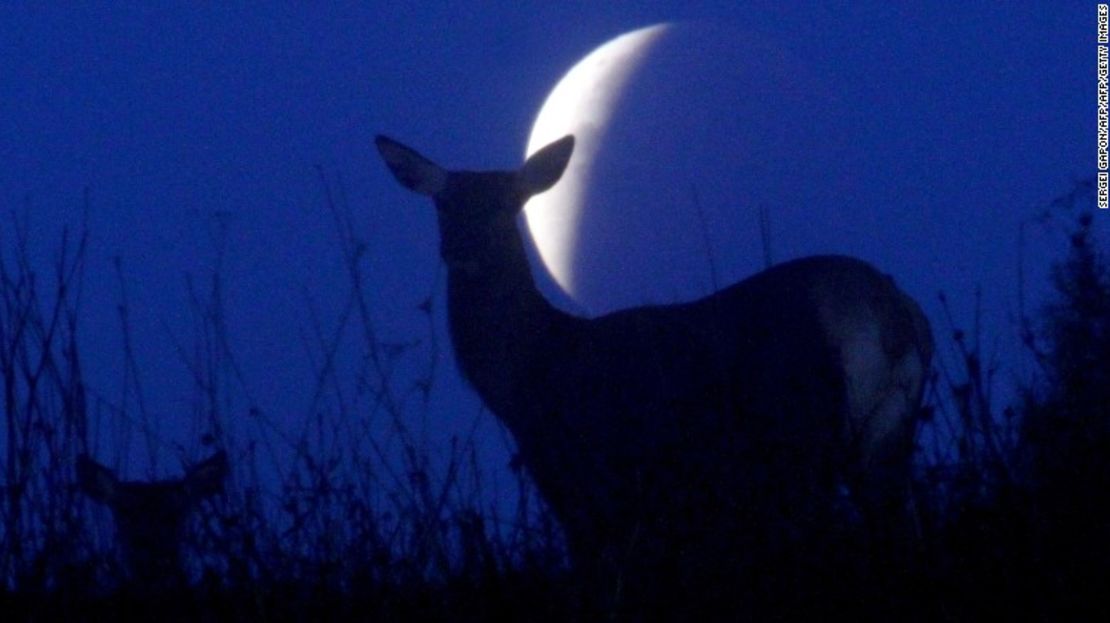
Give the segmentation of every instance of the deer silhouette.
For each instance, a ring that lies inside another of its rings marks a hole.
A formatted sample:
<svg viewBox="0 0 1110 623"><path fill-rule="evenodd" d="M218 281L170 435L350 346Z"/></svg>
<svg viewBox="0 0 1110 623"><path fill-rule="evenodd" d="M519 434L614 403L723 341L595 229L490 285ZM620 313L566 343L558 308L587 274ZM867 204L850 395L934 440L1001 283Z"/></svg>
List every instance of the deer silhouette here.
<svg viewBox="0 0 1110 623"><path fill-rule="evenodd" d="M815 256L782 263L695 302L628 309L594 318L575 317L550 305L535 285L516 220L528 198L556 184L572 155L574 140L569 134L534 153L517 171L449 171L394 140L378 135L375 146L400 184L435 201L442 259L446 262L449 330L460 371L515 439L520 459L566 532L573 566L598 568L629 580L635 569L641 578L703 578L743 563L742 547L760 541L759 525L795 530L847 485L860 509L877 513L901 505L913 446L914 422L934 346L929 325L919 306L885 275L863 261L845 256Z"/></svg>
<svg viewBox="0 0 1110 623"><path fill-rule="evenodd" d="M90 498L107 506L112 511L118 539L128 575L133 583L154 591L186 586L186 575L181 564L181 547L186 520L198 502L219 492L227 475L228 466L226 454L222 451L188 469L183 478L154 481L121 481L112 470L82 454L77 460L78 487Z"/></svg>

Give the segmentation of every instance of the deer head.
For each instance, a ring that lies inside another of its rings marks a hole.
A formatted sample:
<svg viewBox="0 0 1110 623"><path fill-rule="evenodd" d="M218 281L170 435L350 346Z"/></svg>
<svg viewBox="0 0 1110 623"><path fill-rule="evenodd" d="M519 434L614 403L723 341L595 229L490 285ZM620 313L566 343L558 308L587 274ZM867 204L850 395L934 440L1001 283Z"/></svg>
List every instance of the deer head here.
<svg viewBox="0 0 1110 623"><path fill-rule="evenodd" d="M574 137L568 135L539 150L516 172L453 173L445 170L408 147L384 136L377 136L376 144L384 160L399 181L413 191L433 198L439 220L441 256L449 266L476 270L493 267L499 258L489 252L503 242L505 231L515 231L515 220L525 203L532 195L545 191L556 183L564 172L574 147Z"/></svg>
<svg viewBox="0 0 1110 623"><path fill-rule="evenodd" d="M198 502L221 491L228 469L226 453L220 452L188 470L183 478L154 481L121 481L112 470L83 455L78 458L77 467L78 485L87 496L109 508L112 512L121 549L131 578L147 586L178 585L184 581L180 550L186 519Z"/></svg>

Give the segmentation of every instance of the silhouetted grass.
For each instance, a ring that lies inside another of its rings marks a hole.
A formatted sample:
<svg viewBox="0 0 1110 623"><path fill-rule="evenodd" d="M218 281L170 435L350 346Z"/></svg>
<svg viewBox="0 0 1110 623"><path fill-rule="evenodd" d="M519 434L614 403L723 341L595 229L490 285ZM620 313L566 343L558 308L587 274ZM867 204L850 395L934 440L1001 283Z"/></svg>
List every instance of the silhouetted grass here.
<svg viewBox="0 0 1110 623"><path fill-rule="evenodd" d="M197 390L196 442L188 453L146 434L153 451L196 460L219 448L231 458L231 474L221 495L201 503L183 540L188 584L155 591L129 572L116 551L108 514L76 491L75 457L90 450L90 429L99 420L118 420L140 429L150 410L130 345L129 302L121 293L122 342L128 367L123 399L113 403L82 381L77 331L87 232L63 237L48 275L32 267L25 219L13 217L0 261L0 367L5 405L0 460L0 620L157 620L591 621L637 610L633 602L599 603L596 590L568 569L560 532L519 466L513 466L515 505L496 504L472 438L432 441L426 430L439 353L433 297L413 311L426 319L427 333L416 340L382 335L372 321L373 289L362 268L370 250L358 239L341 192L324 181L349 283L338 318L325 320L309 305L307 334L317 374L306 381L314 396L298 432L283 430L252 398L228 339L220 271L189 283L196 335L177 345ZM1033 319L1024 319L1024 344L1040 370L1015 405L997 405L992 392L998 365L984 360L981 342L992 326L963 331L952 318L933 326L939 342L947 332L955 357L939 362L922 413L918 466L913 485L915 537L896 544L875 538L849 507L832 510L820 527L785 544L762 543L719 584L694 594L654 595L652 600L677 606L638 613L647 620L695 616L723 620L980 620L1014 614L1024 619L1062 620L1107 610L1104 595L1110 564L1110 268L1091 231L1090 188L1082 186L1049 210L1070 223L1069 247L1055 270L1055 298Z"/></svg>

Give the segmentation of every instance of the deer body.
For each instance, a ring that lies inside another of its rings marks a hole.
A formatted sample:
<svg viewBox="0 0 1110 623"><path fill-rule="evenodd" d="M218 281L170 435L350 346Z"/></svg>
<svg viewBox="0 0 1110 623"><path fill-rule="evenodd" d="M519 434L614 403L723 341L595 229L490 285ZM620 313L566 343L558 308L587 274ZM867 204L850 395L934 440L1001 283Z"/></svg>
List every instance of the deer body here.
<svg viewBox="0 0 1110 623"><path fill-rule="evenodd" d="M627 309L596 318L573 317L548 304L535 285L515 220L526 199L556 183L574 147L569 136L535 153L518 172L450 172L390 139L378 137L377 146L399 182L435 200L443 255L448 268L448 311L451 336L460 369L490 409L514 434L522 461L566 531L575 563L608 556L615 566L665 564L678 548L693 553L687 564L699 564L752 515L775 521L756 507L774 491L786 513L805 514L807 497L832 489L830 471L850 480L863 498L894 498L908 467L915 413L932 351L931 333L921 309L886 276L861 260L839 256L808 257L778 265L693 303Z"/></svg>

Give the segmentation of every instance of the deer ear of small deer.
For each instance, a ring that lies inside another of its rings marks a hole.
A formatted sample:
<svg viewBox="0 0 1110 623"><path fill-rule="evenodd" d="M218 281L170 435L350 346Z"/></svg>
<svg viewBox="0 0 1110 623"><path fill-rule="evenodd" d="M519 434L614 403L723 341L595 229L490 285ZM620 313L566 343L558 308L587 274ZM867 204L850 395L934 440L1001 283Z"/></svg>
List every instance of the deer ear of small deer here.
<svg viewBox="0 0 1110 623"><path fill-rule="evenodd" d="M205 497L221 490L228 470L228 465L226 453L222 451L193 467L187 472L186 481L190 494L199 497Z"/></svg>
<svg viewBox="0 0 1110 623"><path fill-rule="evenodd" d="M77 465L77 470L78 485L84 493L97 502L108 504L115 498L118 480L109 469L97 463L87 456L83 455L78 458Z"/></svg>
<svg viewBox="0 0 1110 623"><path fill-rule="evenodd" d="M572 154L575 140L573 135L566 135L535 152L525 163L520 172L520 177L525 191L529 196L543 192L552 187L560 178L564 172Z"/></svg>
<svg viewBox="0 0 1110 623"><path fill-rule="evenodd" d="M424 157L414 150L400 143L382 135L378 135L375 139L375 143L381 156L397 180L404 186L415 192L429 196L435 196L446 186L447 171Z"/></svg>

